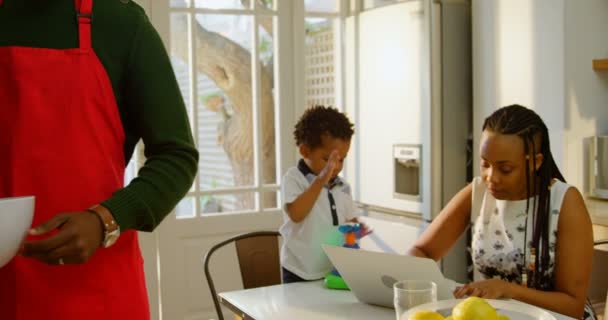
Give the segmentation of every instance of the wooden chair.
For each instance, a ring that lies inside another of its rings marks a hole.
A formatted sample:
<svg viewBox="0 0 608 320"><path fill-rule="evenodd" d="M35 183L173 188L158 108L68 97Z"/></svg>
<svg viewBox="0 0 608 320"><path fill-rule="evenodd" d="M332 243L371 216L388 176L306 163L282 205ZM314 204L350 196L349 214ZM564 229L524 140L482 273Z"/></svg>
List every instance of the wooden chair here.
<svg viewBox="0 0 608 320"><path fill-rule="evenodd" d="M592 281L596 284L597 288L589 292L590 298L589 296L588 302L594 307L595 317L597 319L604 313L604 309L600 307L604 305L604 301L608 301L604 295L608 286L608 281L604 276L604 271L599 269L606 262L598 261L593 262ZM596 240L594 243L594 247L608 244L608 239L604 239L600 240ZM594 253L594 260L600 257L605 257L606 253L604 252L598 252L597 249ZM608 307L608 306L604 306L604 308Z"/></svg>
<svg viewBox="0 0 608 320"><path fill-rule="evenodd" d="M224 320L223 315L213 280L209 268L210 259L215 251L233 242L235 243L242 281L245 289L281 284L281 273L279 253L279 241L280 233L273 231L258 231L249 233L241 234L225 240L213 246L207 253L204 258L204 270L214 304L219 320Z"/></svg>

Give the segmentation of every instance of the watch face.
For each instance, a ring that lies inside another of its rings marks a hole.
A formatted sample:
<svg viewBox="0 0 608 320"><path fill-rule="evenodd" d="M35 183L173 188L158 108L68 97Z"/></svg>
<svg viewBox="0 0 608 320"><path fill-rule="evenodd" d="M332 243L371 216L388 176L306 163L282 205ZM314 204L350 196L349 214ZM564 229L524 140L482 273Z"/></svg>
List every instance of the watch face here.
<svg viewBox="0 0 608 320"><path fill-rule="evenodd" d="M114 231L105 235L104 243L104 247L107 248L113 245L118 239L120 234L119 230L116 230Z"/></svg>

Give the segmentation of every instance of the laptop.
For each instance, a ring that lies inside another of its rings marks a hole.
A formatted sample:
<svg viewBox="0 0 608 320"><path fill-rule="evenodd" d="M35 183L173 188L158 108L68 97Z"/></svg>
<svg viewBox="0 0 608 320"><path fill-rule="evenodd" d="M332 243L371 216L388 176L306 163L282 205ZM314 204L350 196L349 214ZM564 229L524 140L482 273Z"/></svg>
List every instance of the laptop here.
<svg viewBox="0 0 608 320"><path fill-rule="evenodd" d="M437 300L454 299L452 292L458 284L454 281L444 277L435 261L431 259L388 253L346 248L337 246L323 245L323 249L333 264L344 279L353 293L359 301L369 304L393 308L393 283L402 280L428 280L437 283Z"/></svg>

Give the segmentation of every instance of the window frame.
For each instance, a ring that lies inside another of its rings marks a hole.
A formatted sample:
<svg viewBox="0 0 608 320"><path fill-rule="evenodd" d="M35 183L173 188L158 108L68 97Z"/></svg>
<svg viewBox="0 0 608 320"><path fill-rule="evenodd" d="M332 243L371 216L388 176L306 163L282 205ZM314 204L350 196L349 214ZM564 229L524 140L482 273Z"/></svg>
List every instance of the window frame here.
<svg viewBox="0 0 608 320"><path fill-rule="evenodd" d="M263 208L262 199L264 193L281 191L280 179L286 170L295 165L299 155L293 144L292 131L297 119L306 110L305 49L305 18L322 18L339 19L339 29L337 33L339 48L339 53L334 66L340 70L336 74L336 104L341 110L345 110L343 103L346 99L344 63L345 59L345 19L350 13L351 0L339 0L339 9L335 12L305 12L305 0L274 0L272 9L257 6L255 0L251 0L251 7L246 9L220 9L194 8L194 0L189 0L189 6L181 8L171 8L169 0L150 1L149 16L168 49L170 41L170 15L176 13L188 13L188 27L190 31L196 14L237 15L251 16L253 20L252 43L259 43L259 17L275 16L273 25L274 75L276 166L277 184L262 184L263 168L261 153L262 144L260 135L261 127L261 96L259 63L252 63L253 113L254 128L253 132L254 182L252 186L240 186L202 190L198 173L192 188L185 196L194 198L194 216L190 218L258 213L280 213L282 205L280 196L277 196L277 208ZM231 211L203 215L199 198L206 195L240 194L255 192L255 208L251 210ZM190 101L186 101L187 107L192 109L192 118L191 125L194 133L198 132L198 112L196 106L198 100L196 67L193 60L196 55L196 49L192 44L194 40L193 32L189 32L189 81ZM253 62L259 60L259 46L252 46L251 58ZM198 146L198 135L194 134L195 142Z"/></svg>

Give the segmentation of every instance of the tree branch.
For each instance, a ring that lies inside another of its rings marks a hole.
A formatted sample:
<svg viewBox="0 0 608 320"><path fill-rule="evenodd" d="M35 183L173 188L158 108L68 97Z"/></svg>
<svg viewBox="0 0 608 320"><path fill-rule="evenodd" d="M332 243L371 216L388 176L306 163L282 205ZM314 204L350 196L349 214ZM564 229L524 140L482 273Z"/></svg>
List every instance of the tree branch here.
<svg viewBox="0 0 608 320"><path fill-rule="evenodd" d="M224 93L230 101L234 109L234 115L225 123L223 139L223 147L231 161L234 173L236 185L253 185L253 127L251 54L237 43L228 38L204 28L199 23L195 23L194 31L197 56L195 62L197 71L206 74ZM263 171L262 183L276 183L276 177L274 105L272 75L260 62L261 114L261 131ZM171 29L172 53L187 62L189 53L187 34L188 35L186 16L175 17ZM245 208L251 208L249 203L241 203ZM252 199L245 199L244 202L248 202Z"/></svg>

